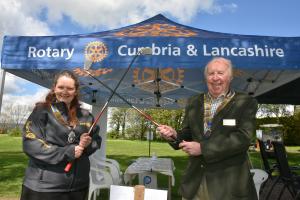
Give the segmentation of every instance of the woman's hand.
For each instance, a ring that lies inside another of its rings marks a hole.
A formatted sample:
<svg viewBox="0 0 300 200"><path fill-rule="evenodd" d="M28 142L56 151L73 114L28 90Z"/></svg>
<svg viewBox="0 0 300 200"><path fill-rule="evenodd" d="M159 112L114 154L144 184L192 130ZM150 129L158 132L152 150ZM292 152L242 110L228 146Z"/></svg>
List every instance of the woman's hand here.
<svg viewBox="0 0 300 200"><path fill-rule="evenodd" d="M88 133L83 133L80 137L79 147L80 146L82 147L85 148L92 142L92 138L90 137Z"/></svg>
<svg viewBox="0 0 300 200"><path fill-rule="evenodd" d="M75 148L75 158L78 158L82 155L84 148L79 145L76 145Z"/></svg>

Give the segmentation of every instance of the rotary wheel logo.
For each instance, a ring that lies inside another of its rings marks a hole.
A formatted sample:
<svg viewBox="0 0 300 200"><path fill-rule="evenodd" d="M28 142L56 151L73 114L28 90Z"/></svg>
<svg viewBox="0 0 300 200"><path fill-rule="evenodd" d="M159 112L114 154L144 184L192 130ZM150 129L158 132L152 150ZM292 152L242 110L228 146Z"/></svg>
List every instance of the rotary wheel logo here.
<svg viewBox="0 0 300 200"><path fill-rule="evenodd" d="M151 183L151 177L149 176L145 176L143 179L144 186L145 185L147 185Z"/></svg>
<svg viewBox="0 0 300 200"><path fill-rule="evenodd" d="M93 42L91 42L86 46L85 51L85 57L89 60L95 63L95 62L99 62L103 60L107 55L108 54L108 50L106 46L103 42L95 41Z"/></svg>

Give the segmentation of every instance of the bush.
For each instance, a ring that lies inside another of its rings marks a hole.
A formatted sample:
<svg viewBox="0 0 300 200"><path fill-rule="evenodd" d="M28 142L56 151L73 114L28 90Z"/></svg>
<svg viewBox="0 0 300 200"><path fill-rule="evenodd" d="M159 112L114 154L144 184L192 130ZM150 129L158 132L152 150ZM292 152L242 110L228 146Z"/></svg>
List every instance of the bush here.
<svg viewBox="0 0 300 200"><path fill-rule="evenodd" d="M0 134L7 134L7 129L5 128L0 128Z"/></svg>
<svg viewBox="0 0 300 200"><path fill-rule="evenodd" d="M107 137L110 139L118 139L119 138L119 134L118 131L114 130L112 130L107 133Z"/></svg>
<svg viewBox="0 0 300 200"><path fill-rule="evenodd" d="M21 137L22 136L22 132L20 128L18 127L14 127L16 128L9 129L7 132L9 136L16 137Z"/></svg>
<svg viewBox="0 0 300 200"><path fill-rule="evenodd" d="M283 126L283 137L285 145L290 146L299 146L300 144L300 133L299 135L300 129L300 113L298 113L293 116L274 118L261 118L256 120L257 124L257 129L259 129L259 125L264 124L282 124Z"/></svg>

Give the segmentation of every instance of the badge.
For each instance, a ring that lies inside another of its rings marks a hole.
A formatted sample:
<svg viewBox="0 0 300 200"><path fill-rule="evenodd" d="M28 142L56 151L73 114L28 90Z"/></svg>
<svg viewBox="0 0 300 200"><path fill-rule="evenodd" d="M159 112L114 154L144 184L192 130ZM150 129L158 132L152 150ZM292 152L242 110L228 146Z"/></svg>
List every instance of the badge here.
<svg viewBox="0 0 300 200"><path fill-rule="evenodd" d="M68 143L70 143L71 144L75 142L76 136L76 134L75 133L72 129L68 135Z"/></svg>
<svg viewBox="0 0 300 200"><path fill-rule="evenodd" d="M226 126L236 126L236 120L234 119L223 119L223 125Z"/></svg>

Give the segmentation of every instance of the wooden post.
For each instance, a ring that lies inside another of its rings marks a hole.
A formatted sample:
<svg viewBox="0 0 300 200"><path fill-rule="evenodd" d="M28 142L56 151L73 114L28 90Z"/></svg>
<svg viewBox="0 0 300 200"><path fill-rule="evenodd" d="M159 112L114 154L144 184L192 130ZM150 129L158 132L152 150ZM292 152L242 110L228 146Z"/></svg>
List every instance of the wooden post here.
<svg viewBox="0 0 300 200"><path fill-rule="evenodd" d="M145 186L143 185L138 185L134 186L134 200L144 200Z"/></svg>

